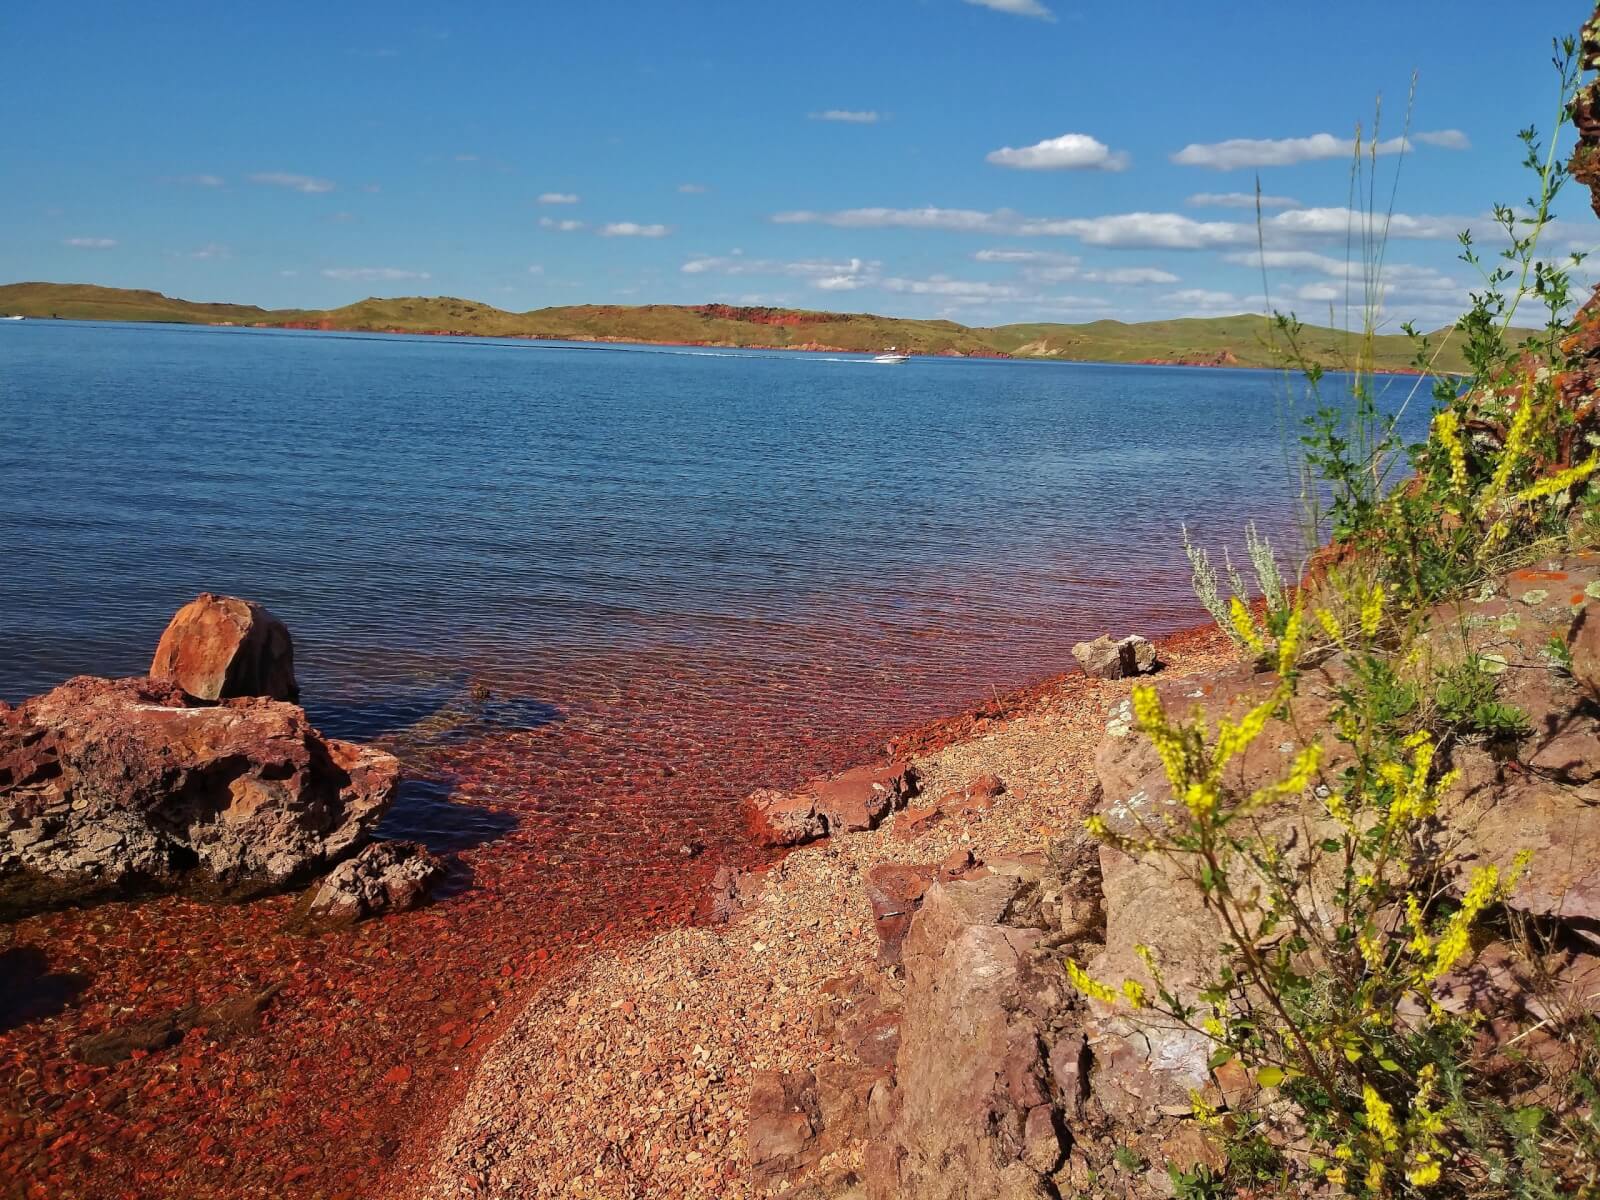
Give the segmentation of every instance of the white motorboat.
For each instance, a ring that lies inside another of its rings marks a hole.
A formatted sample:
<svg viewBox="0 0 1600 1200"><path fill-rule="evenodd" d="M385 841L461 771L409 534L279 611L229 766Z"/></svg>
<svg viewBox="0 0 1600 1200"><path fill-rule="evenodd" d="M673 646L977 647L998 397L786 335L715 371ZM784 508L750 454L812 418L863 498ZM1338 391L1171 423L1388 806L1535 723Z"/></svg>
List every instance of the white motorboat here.
<svg viewBox="0 0 1600 1200"><path fill-rule="evenodd" d="M26 319L23 315L10 315L8 316L0 317L0 320L16 322Z"/></svg>
<svg viewBox="0 0 1600 1200"><path fill-rule="evenodd" d="M895 347L891 347L886 351L871 359L872 363L887 364L897 364L909 361L910 355L906 353L901 353Z"/></svg>

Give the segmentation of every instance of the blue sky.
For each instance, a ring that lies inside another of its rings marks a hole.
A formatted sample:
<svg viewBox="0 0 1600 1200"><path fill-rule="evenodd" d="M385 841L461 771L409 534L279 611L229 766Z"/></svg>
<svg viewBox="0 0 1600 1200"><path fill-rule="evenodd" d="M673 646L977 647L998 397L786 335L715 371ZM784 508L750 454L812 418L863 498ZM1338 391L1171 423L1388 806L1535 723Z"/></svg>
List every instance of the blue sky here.
<svg viewBox="0 0 1600 1200"><path fill-rule="evenodd" d="M1556 102L1549 38L1576 28L1590 6L1551 0L1290 4L1257 0L1085 4L1059 0L863 0L771 7L718 0L450 5L405 3L74 5L11 0L0 14L0 54L10 98L0 202L0 281L35 279L149 287L188 298L324 308L372 295L453 294L519 310L555 304L730 301L946 317L969 323L1208 315L1262 308L1254 208L1234 206L1262 183L1274 303L1320 322L1343 300L1350 136L1383 95L1382 138L1399 138L1412 71L1419 73L1408 151L1380 158L1383 182L1402 163L1385 314L1439 324L1456 314L1473 276L1455 261L1455 231L1468 224L1486 238L1490 203L1527 196L1516 129L1551 126ZM1568 194L1552 243L1588 250L1600 232L1578 193Z"/></svg>

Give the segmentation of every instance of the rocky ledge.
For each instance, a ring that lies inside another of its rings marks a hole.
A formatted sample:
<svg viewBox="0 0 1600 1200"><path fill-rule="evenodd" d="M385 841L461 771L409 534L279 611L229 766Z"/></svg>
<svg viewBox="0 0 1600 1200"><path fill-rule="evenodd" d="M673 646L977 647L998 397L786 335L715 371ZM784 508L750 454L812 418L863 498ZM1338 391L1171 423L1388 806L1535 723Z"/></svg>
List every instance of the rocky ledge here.
<svg viewBox="0 0 1600 1200"><path fill-rule="evenodd" d="M15 707L0 704L0 910L22 911L35 906L143 888L184 888L237 896L299 884L361 846L392 801L400 774L397 759L379 750L323 737L295 704L240 692L262 686L286 696L295 693L289 632L263 609L235 599L204 595L180 612L162 639L151 676L116 680L81 676Z"/></svg>

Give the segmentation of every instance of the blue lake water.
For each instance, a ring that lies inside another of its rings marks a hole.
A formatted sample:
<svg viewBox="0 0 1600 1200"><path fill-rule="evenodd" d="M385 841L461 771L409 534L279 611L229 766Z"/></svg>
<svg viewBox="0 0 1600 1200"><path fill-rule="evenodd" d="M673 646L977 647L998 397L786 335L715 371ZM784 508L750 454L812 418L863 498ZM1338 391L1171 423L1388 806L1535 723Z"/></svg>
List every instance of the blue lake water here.
<svg viewBox="0 0 1600 1200"><path fill-rule="evenodd" d="M515 699L505 720L528 721L531 706L613 686L637 664L746 675L780 689L804 680L817 710L879 692L914 711L931 690L957 699L1067 669L1071 642L1101 632L1169 630L1202 619L1188 588L1179 523L1205 543L1235 543L1247 518L1283 536L1292 527L1283 376L1275 372L932 359L891 367L820 354L594 348L515 341L35 321L0 327L0 698L16 700L78 673L140 673L170 612L203 589L258 599L290 624L308 708L335 732L369 735L437 709L469 681Z"/></svg>

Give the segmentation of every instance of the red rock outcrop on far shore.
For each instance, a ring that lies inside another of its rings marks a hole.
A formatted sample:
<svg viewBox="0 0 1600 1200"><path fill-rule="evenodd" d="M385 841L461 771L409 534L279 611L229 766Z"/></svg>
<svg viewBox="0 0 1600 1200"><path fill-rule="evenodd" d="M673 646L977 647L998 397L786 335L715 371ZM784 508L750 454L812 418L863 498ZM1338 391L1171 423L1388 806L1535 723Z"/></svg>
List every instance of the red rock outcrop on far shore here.
<svg viewBox="0 0 1600 1200"><path fill-rule="evenodd" d="M256 603L206 592L178 610L167 627L158 644L149 673L152 680L173 682L195 698L213 700L244 696L261 696L293 702L299 694L294 674L292 638L283 622Z"/></svg>

